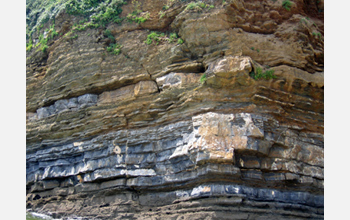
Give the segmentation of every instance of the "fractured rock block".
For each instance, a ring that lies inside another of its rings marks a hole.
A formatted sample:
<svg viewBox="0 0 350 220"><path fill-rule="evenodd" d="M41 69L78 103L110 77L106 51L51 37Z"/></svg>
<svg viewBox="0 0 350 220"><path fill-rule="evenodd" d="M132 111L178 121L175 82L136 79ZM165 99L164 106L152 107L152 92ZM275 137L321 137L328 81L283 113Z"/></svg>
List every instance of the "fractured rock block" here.
<svg viewBox="0 0 350 220"><path fill-rule="evenodd" d="M156 79L157 85L158 85L160 89L166 89L174 87L182 87L188 84L194 83L198 83L200 77L199 74L191 73L176 73L172 72L164 76L160 77Z"/></svg>
<svg viewBox="0 0 350 220"><path fill-rule="evenodd" d="M43 188L46 189L52 189L58 187L60 185L58 181L56 180L46 180L48 181L43 181Z"/></svg>
<svg viewBox="0 0 350 220"><path fill-rule="evenodd" d="M99 104L110 103L122 101L127 100L133 97L134 97L134 91L135 85L128 85L130 86L125 86L116 90L103 92L104 93L100 94L98 101Z"/></svg>
<svg viewBox="0 0 350 220"><path fill-rule="evenodd" d="M207 78L207 85L214 87L225 87L238 85L245 86L249 85L253 82L249 74L252 70L252 66L250 57L238 56L227 56L217 60L209 64L208 68L206 72Z"/></svg>
<svg viewBox="0 0 350 220"><path fill-rule="evenodd" d="M79 106L82 108L82 107L94 105L97 103L98 95L92 94L84 94L86 95L79 96L78 99Z"/></svg>
<svg viewBox="0 0 350 220"><path fill-rule="evenodd" d="M154 81L141 81L135 85L134 91L134 95L136 96L140 96L148 94L150 94L158 92L158 88L157 85Z"/></svg>
<svg viewBox="0 0 350 220"><path fill-rule="evenodd" d="M42 107L42 108L37 109L37 115L38 119L41 119L49 116L50 114L50 113L46 107Z"/></svg>
<svg viewBox="0 0 350 220"><path fill-rule="evenodd" d="M55 102L54 106L56 110L57 113L58 111L58 113L67 109L68 109L68 100L64 99L63 100L59 100Z"/></svg>

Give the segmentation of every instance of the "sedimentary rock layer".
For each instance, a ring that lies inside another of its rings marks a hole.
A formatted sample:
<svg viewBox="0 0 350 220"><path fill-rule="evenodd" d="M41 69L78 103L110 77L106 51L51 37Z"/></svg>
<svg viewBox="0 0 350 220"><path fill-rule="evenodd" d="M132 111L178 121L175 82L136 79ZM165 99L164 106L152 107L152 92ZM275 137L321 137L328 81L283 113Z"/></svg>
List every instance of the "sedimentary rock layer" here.
<svg viewBox="0 0 350 220"><path fill-rule="evenodd" d="M190 1L160 1L142 1L138 7L151 15L142 23L131 23L125 20L119 24L110 23L104 28L90 28L76 32L77 37L69 38L64 36L80 18L62 11L55 16L55 27L61 35L48 41L48 51L34 50L27 52L27 182L27 207L38 212L50 213L57 218L83 216L89 219L323 219L324 159L323 116L324 77L323 68L323 40L318 33L323 34L323 17L320 4L313 1L294 1L289 11L282 7L282 1L203 1L209 7L189 9ZM117 42L122 46L119 55L107 52L108 40L104 35L105 28L109 30ZM146 39L153 30L165 33L158 43L146 44ZM275 77L256 79L254 73L272 70ZM129 1L123 8L122 17L133 12L135 4ZM184 43L172 43L168 38L173 31Z"/></svg>

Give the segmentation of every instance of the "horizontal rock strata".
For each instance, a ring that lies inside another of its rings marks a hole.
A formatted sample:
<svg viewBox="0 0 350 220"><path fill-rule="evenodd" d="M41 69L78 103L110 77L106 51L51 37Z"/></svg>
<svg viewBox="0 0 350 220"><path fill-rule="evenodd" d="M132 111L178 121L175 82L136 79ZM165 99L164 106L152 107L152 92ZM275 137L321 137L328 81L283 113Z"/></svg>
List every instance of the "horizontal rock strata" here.
<svg viewBox="0 0 350 220"><path fill-rule="evenodd" d="M61 35L48 41L47 52L35 48L27 52L27 87L26 206L36 212L49 213L54 217L64 219L80 216L90 219L324 219L324 123L323 21L322 4L311 1L294 1L289 11L282 7L282 1L203 1L208 7L189 9L190 1L145 0L138 6L141 11L150 13L148 19L142 23L123 21L119 24L112 22L103 27L74 32L77 37L65 37L80 18L62 11L55 16L55 27ZM109 43L105 33L107 29L121 47L120 53L114 54L107 51ZM164 34L158 42L144 43L152 30ZM130 1L122 7L121 18L133 12L136 6ZM264 73L272 69L275 77L255 79L253 75L260 71ZM176 43L169 41L171 32L184 42ZM32 35L33 41L39 37L40 31Z"/></svg>

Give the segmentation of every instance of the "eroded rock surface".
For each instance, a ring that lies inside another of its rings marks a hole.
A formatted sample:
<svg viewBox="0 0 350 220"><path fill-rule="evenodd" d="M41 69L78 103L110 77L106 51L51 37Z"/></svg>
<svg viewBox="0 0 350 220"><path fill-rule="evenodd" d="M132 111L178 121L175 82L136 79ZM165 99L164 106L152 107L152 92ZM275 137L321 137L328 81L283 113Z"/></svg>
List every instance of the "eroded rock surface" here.
<svg viewBox="0 0 350 220"><path fill-rule="evenodd" d="M209 7L189 9L190 1L140 1L139 9L150 16L142 23L123 21L119 24L109 23L107 27L91 28L75 32L75 38L64 36L80 18L63 12L57 13L55 27L61 35L49 41L46 53L35 48L27 52L27 169L26 175L27 207L37 212L50 213L57 218L82 216L91 219L323 219L324 157L323 116L324 112L323 31L323 1L293 1L290 11L282 7L282 1L203 1ZM122 46L119 55L107 52L108 40L103 34L106 29L110 30L116 42ZM254 79L253 75L259 68L263 71L274 70L275 78ZM148 45L145 41L152 30L165 34L161 40ZM130 1L122 7L121 17L133 12L135 5ZM168 33L177 33L184 43L170 42ZM33 41L40 36L36 32Z"/></svg>

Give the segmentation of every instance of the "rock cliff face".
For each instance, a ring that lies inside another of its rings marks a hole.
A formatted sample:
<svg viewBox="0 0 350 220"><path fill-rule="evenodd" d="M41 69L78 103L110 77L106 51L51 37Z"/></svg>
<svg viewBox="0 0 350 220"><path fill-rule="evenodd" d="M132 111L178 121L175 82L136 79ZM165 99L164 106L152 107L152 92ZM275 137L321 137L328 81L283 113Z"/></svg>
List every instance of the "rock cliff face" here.
<svg viewBox="0 0 350 220"><path fill-rule="evenodd" d="M27 198L27 207L38 212L50 213L57 218L83 216L89 219L323 219L324 158L323 117L324 76L323 69L323 1L239 0L215 1L146 0L142 1L124 1L119 22L108 22L105 26L93 27L78 21L88 22L84 16L71 14L63 6L26 41L35 45L27 50ZM39 46L43 39L47 40L45 45ZM49 39L51 32L58 33ZM31 15L29 6L26 14ZM110 1L114 4L122 1Z"/></svg>

